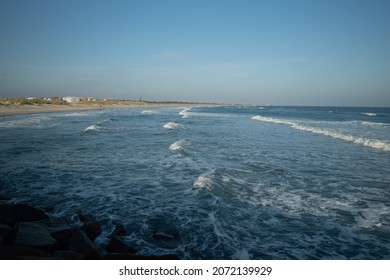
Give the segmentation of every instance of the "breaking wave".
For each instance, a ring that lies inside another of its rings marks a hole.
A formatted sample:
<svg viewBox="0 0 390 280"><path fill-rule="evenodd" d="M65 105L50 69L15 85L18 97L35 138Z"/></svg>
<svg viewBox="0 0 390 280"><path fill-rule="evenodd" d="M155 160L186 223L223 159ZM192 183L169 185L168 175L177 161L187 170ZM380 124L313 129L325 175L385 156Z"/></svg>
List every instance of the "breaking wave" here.
<svg viewBox="0 0 390 280"><path fill-rule="evenodd" d="M182 125L174 122L169 122L163 125L164 128L173 130L183 127Z"/></svg>
<svg viewBox="0 0 390 280"><path fill-rule="evenodd" d="M182 150L187 146L191 145L191 142L187 140L183 139L180 140L170 145L169 150L173 151L177 151Z"/></svg>
<svg viewBox="0 0 390 280"><path fill-rule="evenodd" d="M377 114L375 113L365 112L360 113L367 116L377 116Z"/></svg>
<svg viewBox="0 0 390 280"><path fill-rule="evenodd" d="M214 175L215 171L213 170L210 171L205 173L199 176L193 184L193 187L196 188L204 188L208 190L211 190Z"/></svg>
<svg viewBox="0 0 390 280"><path fill-rule="evenodd" d="M191 108L186 108L179 112L179 115L181 115L183 119L184 118L189 118L190 116L190 112Z"/></svg>
<svg viewBox="0 0 390 280"><path fill-rule="evenodd" d="M390 142L383 140L372 139L350 135L330 130L303 125L296 122L291 121L287 120L265 117L257 115L252 117L251 119L260 121L273 123L278 124L283 124L288 125L295 129L299 130L327 136L334 138L373 148L378 149L385 151L390 151Z"/></svg>
<svg viewBox="0 0 390 280"><path fill-rule="evenodd" d="M140 113L143 115L153 115L158 114L158 111L154 110L144 110Z"/></svg>
<svg viewBox="0 0 390 280"><path fill-rule="evenodd" d="M101 131L103 128L105 126L113 120L111 119L105 119L107 120L103 120L96 123L87 127L84 131L88 132L89 131Z"/></svg>
<svg viewBox="0 0 390 280"><path fill-rule="evenodd" d="M98 125L94 124L95 125L88 126L87 129L86 127L84 131L99 131L100 129Z"/></svg>

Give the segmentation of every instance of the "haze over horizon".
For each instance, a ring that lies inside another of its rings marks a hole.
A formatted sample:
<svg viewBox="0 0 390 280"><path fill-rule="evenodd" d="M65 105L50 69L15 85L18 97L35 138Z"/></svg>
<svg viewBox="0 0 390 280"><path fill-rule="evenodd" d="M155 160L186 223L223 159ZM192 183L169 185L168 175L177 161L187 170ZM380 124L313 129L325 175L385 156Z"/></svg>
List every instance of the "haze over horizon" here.
<svg viewBox="0 0 390 280"><path fill-rule="evenodd" d="M144 100L162 101L169 100L226 103L265 103L275 105L364 106L390 106L390 1L371 0L339 1L178 1L91 1L43 1L2 0L0 4L0 97L59 96L76 96L138 100L141 95Z"/></svg>

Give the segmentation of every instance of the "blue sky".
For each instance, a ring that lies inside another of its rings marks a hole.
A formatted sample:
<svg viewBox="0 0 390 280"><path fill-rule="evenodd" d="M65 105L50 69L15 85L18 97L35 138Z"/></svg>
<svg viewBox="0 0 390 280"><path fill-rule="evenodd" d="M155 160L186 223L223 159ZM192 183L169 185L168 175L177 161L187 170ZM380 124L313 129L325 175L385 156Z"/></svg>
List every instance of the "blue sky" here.
<svg viewBox="0 0 390 280"><path fill-rule="evenodd" d="M284 1L278 0L238 1L152 1L148 0L132 1L81 1L0 0L0 97L41 96L87 96L129 99L162 100L197 101L232 103L263 103L282 105L390 106L390 1L367 0L339 1Z"/></svg>

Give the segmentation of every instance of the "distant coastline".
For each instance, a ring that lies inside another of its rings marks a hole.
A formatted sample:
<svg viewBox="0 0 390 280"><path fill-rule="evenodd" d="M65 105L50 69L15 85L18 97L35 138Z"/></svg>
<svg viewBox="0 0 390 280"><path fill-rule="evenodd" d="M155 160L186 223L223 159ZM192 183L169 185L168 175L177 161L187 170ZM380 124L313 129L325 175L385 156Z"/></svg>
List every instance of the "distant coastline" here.
<svg viewBox="0 0 390 280"><path fill-rule="evenodd" d="M231 106L231 104L204 103L198 102L182 102L170 101L162 102L140 101L114 100L101 100L72 103L63 103L57 104L53 103L43 102L39 99L35 100L29 100L25 98L12 99L0 98L0 116L19 115L42 113L65 112L94 110L118 108L138 108L151 107L174 106Z"/></svg>

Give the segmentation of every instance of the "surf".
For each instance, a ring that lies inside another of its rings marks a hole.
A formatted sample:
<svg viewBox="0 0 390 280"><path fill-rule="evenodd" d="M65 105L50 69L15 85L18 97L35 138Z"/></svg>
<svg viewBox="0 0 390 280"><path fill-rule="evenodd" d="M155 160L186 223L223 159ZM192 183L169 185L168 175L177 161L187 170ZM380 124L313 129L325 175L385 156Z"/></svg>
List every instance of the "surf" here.
<svg viewBox="0 0 390 280"><path fill-rule="evenodd" d="M322 135L349 142L376 149L382 150L388 152L390 151L390 142L383 140L373 139L350 135L326 129L312 127L288 120L266 117L258 115L251 118L253 120L272 123L288 125L293 128L302 131L310 132L316 134Z"/></svg>
<svg viewBox="0 0 390 280"><path fill-rule="evenodd" d="M181 124L173 122L169 122L165 124L164 123L163 128L164 128L168 129L173 130L184 127Z"/></svg>

